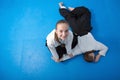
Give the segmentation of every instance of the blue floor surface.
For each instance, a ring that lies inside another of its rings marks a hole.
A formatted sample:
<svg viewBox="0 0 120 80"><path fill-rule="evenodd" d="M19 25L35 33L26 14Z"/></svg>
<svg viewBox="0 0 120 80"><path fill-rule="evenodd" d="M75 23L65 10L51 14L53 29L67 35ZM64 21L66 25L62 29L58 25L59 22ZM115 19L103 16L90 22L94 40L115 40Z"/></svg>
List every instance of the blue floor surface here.
<svg viewBox="0 0 120 80"><path fill-rule="evenodd" d="M64 18L60 16L58 9L59 9L58 2L62 1L60 0L4 0L0 0L0 80L89 80L120 80L120 51L119 53L120 45L120 31L119 33L120 25L120 1L118 0L62 0L64 2L66 6L70 6L74 7L81 6L85 6L89 8L92 14L92 20L91 20L93 28L92 32L96 39L97 40L103 43L109 47L109 50L104 58L103 56L98 63L88 63L83 60L83 56L81 55L67 61L60 63L55 63L51 58L51 54L48 50L45 45L45 40L48 33L53 29L54 29L55 25L58 20L62 19Z"/></svg>

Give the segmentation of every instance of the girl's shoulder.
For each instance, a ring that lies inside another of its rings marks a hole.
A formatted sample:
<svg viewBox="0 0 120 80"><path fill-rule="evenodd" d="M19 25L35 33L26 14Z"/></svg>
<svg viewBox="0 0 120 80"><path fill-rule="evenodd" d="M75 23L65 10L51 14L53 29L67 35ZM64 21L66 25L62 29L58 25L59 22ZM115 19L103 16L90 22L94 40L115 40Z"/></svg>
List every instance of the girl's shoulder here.
<svg viewBox="0 0 120 80"><path fill-rule="evenodd" d="M53 30L48 34L46 39L48 40L51 39L49 40L53 39L54 39L55 29Z"/></svg>

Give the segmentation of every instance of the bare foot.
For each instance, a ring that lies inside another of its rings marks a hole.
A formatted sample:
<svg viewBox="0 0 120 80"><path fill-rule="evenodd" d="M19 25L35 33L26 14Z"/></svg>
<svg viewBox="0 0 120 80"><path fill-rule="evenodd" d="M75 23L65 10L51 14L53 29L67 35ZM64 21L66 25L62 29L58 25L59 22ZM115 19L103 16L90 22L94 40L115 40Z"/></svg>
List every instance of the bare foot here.
<svg viewBox="0 0 120 80"><path fill-rule="evenodd" d="M59 2L59 7L62 8L66 8L63 4L63 2Z"/></svg>
<svg viewBox="0 0 120 80"><path fill-rule="evenodd" d="M67 8L71 11L75 10L73 9L75 8L69 7Z"/></svg>
<svg viewBox="0 0 120 80"><path fill-rule="evenodd" d="M59 2L59 6L62 7L63 6L63 2Z"/></svg>

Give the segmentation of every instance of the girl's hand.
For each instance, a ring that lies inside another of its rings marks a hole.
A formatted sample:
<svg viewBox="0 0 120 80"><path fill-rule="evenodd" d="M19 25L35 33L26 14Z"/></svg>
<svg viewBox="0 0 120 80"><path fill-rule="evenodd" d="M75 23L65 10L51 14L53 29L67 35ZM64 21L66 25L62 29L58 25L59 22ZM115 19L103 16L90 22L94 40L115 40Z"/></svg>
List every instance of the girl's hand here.
<svg viewBox="0 0 120 80"><path fill-rule="evenodd" d="M57 59L53 57L50 57L56 62L60 62L60 59Z"/></svg>
<svg viewBox="0 0 120 80"><path fill-rule="evenodd" d="M73 54L68 54L69 57L73 57Z"/></svg>
<svg viewBox="0 0 120 80"><path fill-rule="evenodd" d="M101 55L99 53L95 58L95 60L93 61L98 62L100 59Z"/></svg>

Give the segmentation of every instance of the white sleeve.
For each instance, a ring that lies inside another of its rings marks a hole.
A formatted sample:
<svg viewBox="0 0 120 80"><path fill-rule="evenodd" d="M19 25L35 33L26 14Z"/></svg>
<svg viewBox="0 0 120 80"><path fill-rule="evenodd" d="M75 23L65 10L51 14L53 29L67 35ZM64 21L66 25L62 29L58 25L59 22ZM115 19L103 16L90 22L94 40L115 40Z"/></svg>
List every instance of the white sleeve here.
<svg viewBox="0 0 120 80"><path fill-rule="evenodd" d="M51 53L54 58L59 59L59 58L54 45L53 44L49 44L49 41L47 41L47 45Z"/></svg>
<svg viewBox="0 0 120 80"><path fill-rule="evenodd" d="M57 59L59 58L59 57L56 51L55 47L54 34L55 30L53 30L49 35L48 33L47 40L47 45L49 49L52 54L53 57Z"/></svg>
<svg viewBox="0 0 120 80"><path fill-rule="evenodd" d="M97 41L96 50L99 50L99 54L103 56L105 56L108 49L108 47L103 44L102 43Z"/></svg>
<svg viewBox="0 0 120 80"><path fill-rule="evenodd" d="M69 33L69 34L66 41L66 46L67 54L71 54L72 52L72 46L71 48L73 39L73 34L70 30Z"/></svg>

